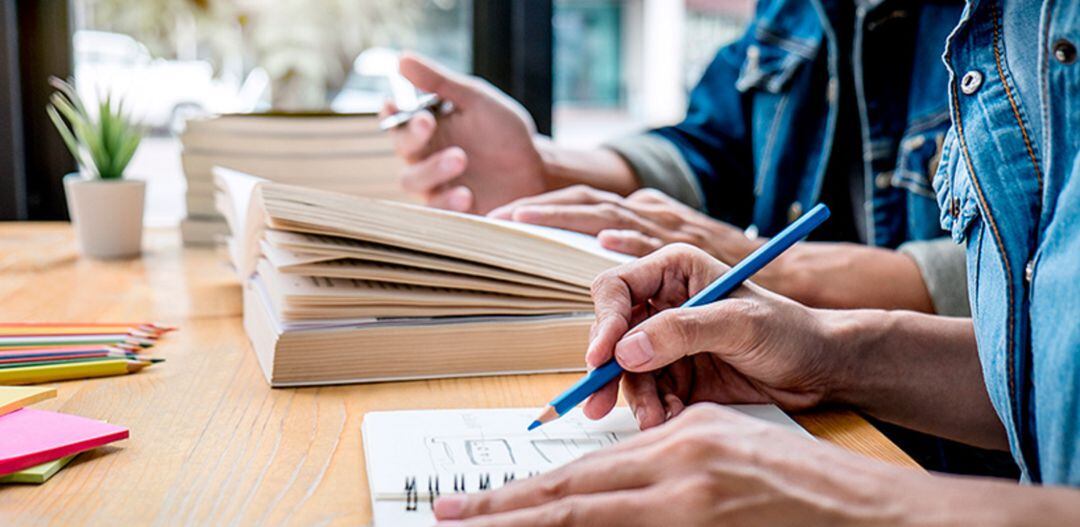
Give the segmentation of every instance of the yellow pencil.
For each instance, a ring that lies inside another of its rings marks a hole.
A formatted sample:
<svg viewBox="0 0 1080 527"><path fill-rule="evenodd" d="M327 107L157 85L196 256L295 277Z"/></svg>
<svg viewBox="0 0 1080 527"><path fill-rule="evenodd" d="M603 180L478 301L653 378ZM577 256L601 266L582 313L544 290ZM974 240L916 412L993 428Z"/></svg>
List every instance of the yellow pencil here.
<svg viewBox="0 0 1080 527"><path fill-rule="evenodd" d="M152 363L148 361L117 359L102 361L47 365L0 369L0 385L16 385L41 383L75 379L121 375L138 372Z"/></svg>

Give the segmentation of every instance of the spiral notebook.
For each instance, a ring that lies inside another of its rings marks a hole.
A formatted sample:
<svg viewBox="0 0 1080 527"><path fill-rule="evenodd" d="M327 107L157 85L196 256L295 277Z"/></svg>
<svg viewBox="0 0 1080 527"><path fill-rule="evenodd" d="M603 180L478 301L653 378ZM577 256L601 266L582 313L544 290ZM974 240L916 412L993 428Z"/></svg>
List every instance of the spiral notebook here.
<svg viewBox="0 0 1080 527"><path fill-rule="evenodd" d="M509 483L554 469L588 453L626 440L638 432L637 424L628 408L618 407L601 421L591 421L577 409L563 417L531 432L525 428L536 416L538 409L431 410L376 412L366 413L362 425L363 443L375 526L430 527L434 522L431 505L439 495L495 489ZM806 433L802 428L774 405L733 405L740 412Z"/></svg>

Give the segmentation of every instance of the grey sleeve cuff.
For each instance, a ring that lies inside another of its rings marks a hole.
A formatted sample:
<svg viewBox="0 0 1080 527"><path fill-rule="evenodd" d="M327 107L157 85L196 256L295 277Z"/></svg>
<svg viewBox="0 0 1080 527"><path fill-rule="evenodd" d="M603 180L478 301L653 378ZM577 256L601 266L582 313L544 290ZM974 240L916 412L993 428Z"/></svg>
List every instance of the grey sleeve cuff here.
<svg viewBox="0 0 1080 527"><path fill-rule="evenodd" d="M618 139L605 143L603 147L613 151L628 163L643 187L655 188L696 209L703 210L705 203L702 191L695 175L687 164L681 153L670 141L652 134L639 134Z"/></svg>
<svg viewBox="0 0 1080 527"><path fill-rule="evenodd" d="M965 249L948 238L939 238L933 240L908 242L901 245L898 250L914 259L921 273L930 295L936 314L946 316L971 317L967 286Z"/></svg>

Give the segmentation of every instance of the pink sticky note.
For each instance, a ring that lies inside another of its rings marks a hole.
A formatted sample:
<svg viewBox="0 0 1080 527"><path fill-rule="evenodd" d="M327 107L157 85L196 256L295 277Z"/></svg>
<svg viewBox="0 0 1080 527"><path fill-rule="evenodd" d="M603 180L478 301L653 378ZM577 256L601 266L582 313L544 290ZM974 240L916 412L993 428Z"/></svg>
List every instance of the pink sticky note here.
<svg viewBox="0 0 1080 527"><path fill-rule="evenodd" d="M127 429L99 421L61 413L24 408L0 417L0 476L127 438L129 434Z"/></svg>

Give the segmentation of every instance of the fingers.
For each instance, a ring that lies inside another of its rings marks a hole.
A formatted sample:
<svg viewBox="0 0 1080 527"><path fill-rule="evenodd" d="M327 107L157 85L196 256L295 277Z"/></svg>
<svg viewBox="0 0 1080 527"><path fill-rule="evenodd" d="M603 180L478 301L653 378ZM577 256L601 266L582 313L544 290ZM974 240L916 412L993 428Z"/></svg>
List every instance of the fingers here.
<svg viewBox="0 0 1080 527"><path fill-rule="evenodd" d="M476 92L473 82L468 76L448 70L433 62L412 53L404 53L399 60L399 72L415 86L421 90L434 93L460 106L470 100Z"/></svg>
<svg viewBox="0 0 1080 527"><path fill-rule="evenodd" d="M618 397L619 381L616 379L606 385L589 397L586 401L583 407L583 412L588 418L596 420L605 416L614 408Z"/></svg>
<svg viewBox="0 0 1080 527"><path fill-rule="evenodd" d="M640 429L645 430L658 426L666 421L666 413L657 391L656 379L652 373L626 373L622 384L624 394L634 414Z"/></svg>
<svg viewBox="0 0 1080 527"><path fill-rule="evenodd" d="M429 111L422 111L415 114L405 125L396 127L389 130L396 153L407 162L412 163L422 160L428 151L430 142L435 132L436 124L434 116Z"/></svg>
<svg viewBox="0 0 1080 527"><path fill-rule="evenodd" d="M633 311L631 294L625 282L617 279L598 279L592 285L592 294L596 319L591 330L590 342L586 352L586 362L592 368L598 367L612 359L615 344L630 328L630 322Z"/></svg>
<svg viewBox="0 0 1080 527"><path fill-rule="evenodd" d="M664 506L664 497L668 493L642 490L629 490L600 494L575 496L534 507L516 510L459 521L442 521L442 516L436 527L563 527L605 525L662 525L670 521L670 513ZM442 500L458 497L454 496L436 501L436 512ZM449 505L442 505L445 510Z"/></svg>
<svg viewBox="0 0 1080 527"><path fill-rule="evenodd" d="M614 251L635 256L644 256L653 252L663 246L663 242L659 239L634 230L624 229L606 229L598 232L597 237L602 247Z"/></svg>
<svg viewBox="0 0 1080 527"><path fill-rule="evenodd" d="M490 212L489 216L501 219L510 220L514 210L520 207L532 205L568 205L572 204L583 205L606 203L617 203L622 199L619 195L590 187L586 185L575 185L537 195L522 198L497 208Z"/></svg>
<svg viewBox="0 0 1080 527"><path fill-rule="evenodd" d="M434 193L440 187L463 174L467 165L467 156L464 150L459 147L453 146L434 153L426 158L406 166L402 171L400 180L403 187L406 191L426 196Z"/></svg>
<svg viewBox="0 0 1080 527"><path fill-rule="evenodd" d="M511 483L497 490L468 495L453 496L436 504L435 512L439 519L457 519L498 513L538 506L573 496L640 488L648 485L660 477L660 472L649 461L656 457L659 449L648 448L587 456L551 472Z"/></svg>
<svg viewBox="0 0 1080 527"><path fill-rule="evenodd" d="M475 197L472 191L466 186L448 186L436 191L428 196L428 205L433 207L460 212L470 212L474 207L475 201Z"/></svg>
<svg viewBox="0 0 1080 527"><path fill-rule="evenodd" d="M765 312L757 307L756 300L742 298L724 300L706 306L665 310L644 321L615 345L614 353L617 361L628 371L643 372L655 370L668 365L683 357L707 350L721 353L727 350L743 350L757 339L759 331L766 327L760 316Z"/></svg>
<svg viewBox="0 0 1080 527"><path fill-rule="evenodd" d="M385 100L380 111L378 115L380 119L387 117L399 111L398 107L396 105L393 101L389 100Z"/></svg>
<svg viewBox="0 0 1080 527"><path fill-rule="evenodd" d="M722 266L702 251L676 245L667 247L650 256L618 267L601 274L594 281L591 289L596 317L591 333L590 343L586 353L586 363L593 367L598 367L613 357L615 344L630 328L635 306L647 303L660 291L666 280L680 280L686 283L686 278L677 278L679 274L693 273L710 275L702 280L711 280ZM706 271L694 271L696 267L710 266L714 267ZM703 260L698 265L689 260Z"/></svg>

